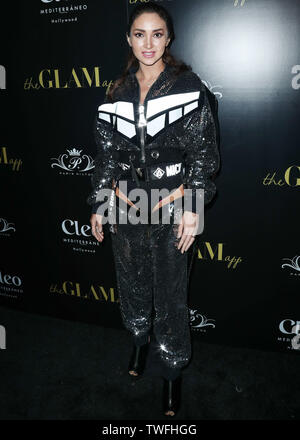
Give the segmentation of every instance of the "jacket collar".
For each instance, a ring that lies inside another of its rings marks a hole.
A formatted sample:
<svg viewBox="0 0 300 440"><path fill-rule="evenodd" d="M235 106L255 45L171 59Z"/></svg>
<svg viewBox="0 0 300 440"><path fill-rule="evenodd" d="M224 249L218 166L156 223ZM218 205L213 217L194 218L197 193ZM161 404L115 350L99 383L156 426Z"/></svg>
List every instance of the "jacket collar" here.
<svg viewBox="0 0 300 440"><path fill-rule="evenodd" d="M148 94L147 92L146 100L145 102L149 100L153 95L157 96L157 92L165 83L167 79L171 76L172 76L173 66L170 65L166 63L164 69L159 75L150 88ZM132 88L130 87L132 95L131 94L131 98L137 105L139 102L139 84L135 74L138 69L133 67L131 69L131 74L130 72L129 77L133 86Z"/></svg>

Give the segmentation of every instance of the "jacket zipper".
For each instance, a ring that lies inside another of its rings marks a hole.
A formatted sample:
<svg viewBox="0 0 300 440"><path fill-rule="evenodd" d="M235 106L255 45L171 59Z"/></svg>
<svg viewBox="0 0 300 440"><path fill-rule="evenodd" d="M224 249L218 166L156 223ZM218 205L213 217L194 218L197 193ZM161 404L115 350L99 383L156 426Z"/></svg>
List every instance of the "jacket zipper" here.
<svg viewBox="0 0 300 440"><path fill-rule="evenodd" d="M140 160L142 164L145 164L146 160L145 155L145 135L146 125L147 123L145 117L144 109L144 105L140 105L139 103L139 119L138 124L140 132L140 137L141 155Z"/></svg>
<svg viewBox="0 0 300 440"><path fill-rule="evenodd" d="M145 116L147 113L147 108L148 100L150 92L154 85L165 71L167 67L166 65L164 69L162 72L161 72L155 81L151 86L148 91L145 97L144 102L141 106L140 101L140 93L141 91L139 82L134 73L134 78L138 85L138 100L139 116L138 127L139 125L140 134L141 156L140 161L144 164L146 163L145 152L145 145L146 129L147 121Z"/></svg>

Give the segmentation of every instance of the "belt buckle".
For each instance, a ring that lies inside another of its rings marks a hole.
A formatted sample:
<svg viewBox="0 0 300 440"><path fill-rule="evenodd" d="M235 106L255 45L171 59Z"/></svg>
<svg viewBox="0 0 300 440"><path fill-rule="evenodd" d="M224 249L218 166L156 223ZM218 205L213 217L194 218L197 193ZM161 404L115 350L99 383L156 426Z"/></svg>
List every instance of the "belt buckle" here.
<svg viewBox="0 0 300 440"><path fill-rule="evenodd" d="M147 181L149 180L148 175L148 167L143 167L139 168L136 168L136 171L141 181Z"/></svg>
<svg viewBox="0 0 300 440"><path fill-rule="evenodd" d="M143 177L143 172L141 168L136 168L136 171L139 177Z"/></svg>

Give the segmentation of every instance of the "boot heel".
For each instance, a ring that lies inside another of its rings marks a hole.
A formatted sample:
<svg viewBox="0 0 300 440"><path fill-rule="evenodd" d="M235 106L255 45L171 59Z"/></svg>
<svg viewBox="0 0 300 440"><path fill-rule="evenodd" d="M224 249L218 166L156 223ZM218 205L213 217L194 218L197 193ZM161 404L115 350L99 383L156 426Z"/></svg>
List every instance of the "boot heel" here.
<svg viewBox="0 0 300 440"><path fill-rule="evenodd" d="M182 379L181 375L173 380L169 380L163 377L163 396L162 403L164 415L169 416L174 416L178 411L180 407L181 401L181 387Z"/></svg>
<svg viewBox="0 0 300 440"><path fill-rule="evenodd" d="M139 346L134 345L130 359L128 367L128 371L130 376L135 377L139 376L143 374L146 362L148 352L150 343L149 344L150 336L146 344ZM135 374L130 373L131 371Z"/></svg>

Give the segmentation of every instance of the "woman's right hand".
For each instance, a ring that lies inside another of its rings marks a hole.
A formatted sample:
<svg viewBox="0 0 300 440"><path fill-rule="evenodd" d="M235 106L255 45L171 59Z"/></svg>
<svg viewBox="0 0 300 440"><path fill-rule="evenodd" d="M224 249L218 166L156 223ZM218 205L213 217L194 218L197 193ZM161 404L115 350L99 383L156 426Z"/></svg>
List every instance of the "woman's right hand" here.
<svg viewBox="0 0 300 440"><path fill-rule="evenodd" d="M103 216L99 214L95 214L95 213L91 215L90 221L92 229L92 232L93 236L98 240L96 241L102 242L104 238L104 234L103 230L102 221Z"/></svg>

